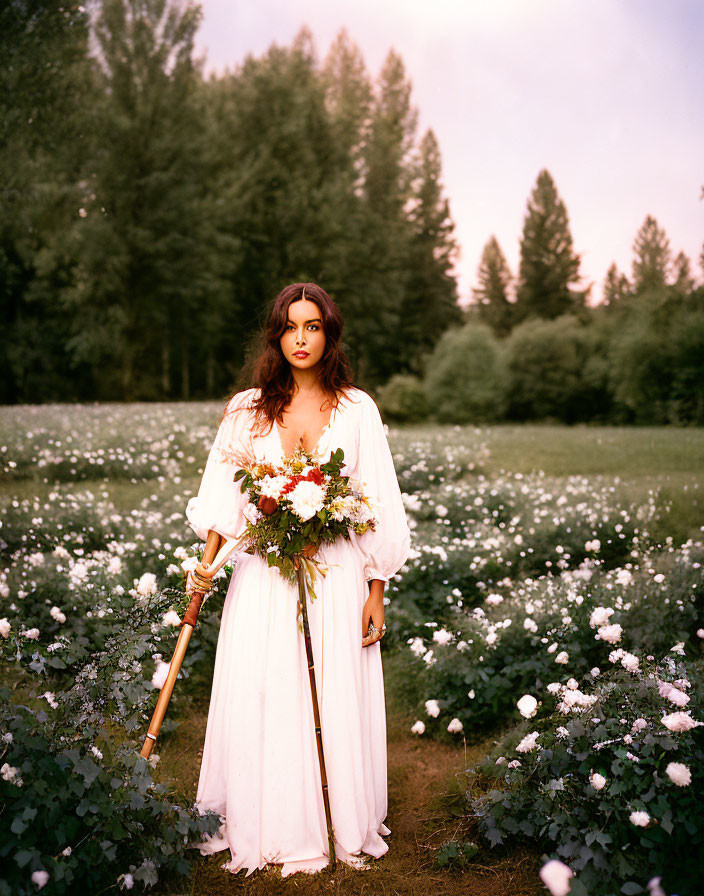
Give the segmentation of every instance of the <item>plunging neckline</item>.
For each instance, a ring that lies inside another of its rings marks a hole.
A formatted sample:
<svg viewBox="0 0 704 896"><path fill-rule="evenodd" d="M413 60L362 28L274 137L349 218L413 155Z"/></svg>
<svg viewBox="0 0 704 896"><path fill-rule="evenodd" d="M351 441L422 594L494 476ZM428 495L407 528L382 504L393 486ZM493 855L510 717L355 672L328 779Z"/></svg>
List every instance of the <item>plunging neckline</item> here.
<svg viewBox="0 0 704 896"><path fill-rule="evenodd" d="M338 399L338 405L335 405L332 409L329 416L328 421L323 428L314 446L309 453L316 455L320 444L324 437L329 431L335 415L338 409L339 403ZM278 441L282 457L286 460L289 460L293 455L287 456L283 443L278 423L275 419L273 425L276 431Z"/></svg>

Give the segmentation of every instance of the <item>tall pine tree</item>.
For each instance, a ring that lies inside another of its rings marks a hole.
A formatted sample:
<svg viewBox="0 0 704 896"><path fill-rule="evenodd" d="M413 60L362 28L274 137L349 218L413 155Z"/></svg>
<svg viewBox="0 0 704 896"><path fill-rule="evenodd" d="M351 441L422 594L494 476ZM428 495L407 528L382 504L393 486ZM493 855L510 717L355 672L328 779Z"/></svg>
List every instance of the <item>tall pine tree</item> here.
<svg viewBox="0 0 704 896"><path fill-rule="evenodd" d="M425 358L432 350L443 332L453 325L461 322L462 313L457 301L457 285L454 273L454 265L458 249L448 202L441 181L441 156L437 140L432 130L428 130L420 142L412 191L412 201L409 213L412 230L407 259L409 276L400 315L399 338L404 351L398 358L400 368L420 375L424 369Z"/></svg>
<svg viewBox="0 0 704 896"><path fill-rule="evenodd" d="M75 326L69 349L75 358L96 365L95 391L104 397L149 398L169 394L190 398L195 364L201 359L200 344L193 338L194 330L206 312L211 264L212 234L202 188L203 129L201 115L194 102L197 79L192 59L194 38L200 19L200 10L171 0L105 0L95 24L96 72L103 93L92 156L87 158L82 208L69 235L79 260L71 286L64 291L64 302ZM114 379L104 377L104 361L118 374Z"/></svg>
<svg viewBox="0 0 704 896"><path fill-rule="evenodd" d="M569 312L578 313L584 309L587 291L582 291L576 288L580 278L579 272L580 258L574 251L566 208L548 171L544 169L540 172L527 205L523 228L520 251L520 262L517 291L516 311L518 320L533 316L552 319Z"/></svg>
<svg viewBox="0 0 704 896"><path fill-rule="evenodd" d="M473 289L473 299L476 304L479 318L489 324L497 337L504 337L509 333L513 324L514 305L510 299L513 278L505 257L495 236L491 235L483 250L477 276L479 285Z"/></svg>
<svg viewBox="0 0 704 896"><path fill-rule="evenodd" d="M648 215L637 234L633 246L634 255L632 271L634 294L639 295L649 291L661 291L667 286L671 278L672 257L669 240L664 229L660 227L653 216Z"/></svg>
<svg viewBox="0 0 704 896"><path fill-rule="evenodd" d="M618 266L613 262L607 271L604 282L603 289L603 303L605 307L613 308L619 305L630 296L631 292L630 285L627 277L619 271Z"/></svg>

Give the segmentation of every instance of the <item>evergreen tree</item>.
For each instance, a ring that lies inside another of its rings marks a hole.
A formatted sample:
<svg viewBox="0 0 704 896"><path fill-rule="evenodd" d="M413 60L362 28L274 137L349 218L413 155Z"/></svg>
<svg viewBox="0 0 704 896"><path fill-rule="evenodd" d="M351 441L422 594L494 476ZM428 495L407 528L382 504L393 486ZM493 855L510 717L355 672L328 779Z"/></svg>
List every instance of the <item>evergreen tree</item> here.
<svg viewBox="0 0 704 896"><path fill-rule="evenodd" d="M6 349L0 353L0 402L45 400L65 394L75 373L66 365L64 348L68 330L66 317L56 297L65 273L60 269L49 273L46 284L39 283L36 276L51 267L47 244L65 229L67 220L77 206L72 186L82 147L83 125L91 105L90 86L85 63L88 38L88 15L85 8L55 0L26 0L0 6L0 113L0 322Z"/></svg>
<svg viewBox="0 0 704 896"><path fill-rule="evenodd" d="M96 365L96 392L106 397L147 398L175 393L186 399L192 394L193 360L199 358L200 343L193 338L194 330L207 313L211 236L202 185L202 122L195 104L196 72L192 63L193 42L201 13L197 8L163 0L105 0L95 24L97 74L104 98L98 112L97 141L85 172L82 211L70 234L79 260L71 286L64 291L64 301L75 329L68 346L75 359ZM117 372L116 382L106 380L101 362L107 360Z"/></svg>
<svg viewBox="0 0 704 896"><path fill-rule="evenodd" d="M361 216L362 226L358 248L358 265L350 286L357 298L354 309L348 320L350 339L354 345L363 347L356 360L360 382L371 385L386 380L397 369L399 360L396 337L399 331L405 298L409 294L410 278L407 262L413 229L405 213L406 204L411 200L413 175L412 152L416 135L417 113L410 101L411 89L401 57L392 50L385 61L375 87L368 129L365 138L362 166L363 180Z"/></svg>
<svg viewBox="0 0 704 896"><path fill-rule="evenodd" d="M448 326L461 323L462 313L457 301L457 286L453 271L457 248L448 200L444 195L441 179L441 155L435 135L429 129L422 139L419 147L412 202L409 214L412 230L407 261L409 276L401 310L398 341L404 352L399 359L401 368L419 374L423 371L425 358Z"/></svg>
<svg viewBox="0 0 704 896"><path fill-rule="evenodd" d="M673 266L673 274L674 280L673 285L678 294L682 296L686 296L694 290L695 286L694 279L691 272L691 265L690 260L684 252L679 252L674 261Z"/></svg>
<svg viewBox="0 0 704 896"><path fill-rule="evenodd" d="M520 264L517 291L516 313L519 321L531 316L553 319L564 313L583 311L588 290L583 292L574 288L579 280L579 256L574 252L566 208L548 171L544 169L540 172L528 203L524 221L520 252Z"/></svg>
<svg viewBox="0 0 704 896"><path fill-rule="evenodd" d="M664 229L659 226L655 218L648 215L636 236L633 247L634 253L632 272L634 294L639 295L647 291L661 291L667 286L671 279L671 251L669 241Z"/></svg>
<svg viewBox="0 0 704 896"><path fill-rule="evenodd" d="M630 295L630 285L626 276L620 272L616 264L612 263L608 270L604 281L603 292L603 304L608 307L612 308L616 306Z"/></svg>
<svg viewBox="0 0 704 896"><path fill-rule="evenodd" d="M489 324L496 336L501 337L506 336L512 328L514 307L509 297L512 286L512 276L505 257L495 236L491 235L483 250L477 276L479 285L472 290L473 298L477 306L479 319Z"/></svg>

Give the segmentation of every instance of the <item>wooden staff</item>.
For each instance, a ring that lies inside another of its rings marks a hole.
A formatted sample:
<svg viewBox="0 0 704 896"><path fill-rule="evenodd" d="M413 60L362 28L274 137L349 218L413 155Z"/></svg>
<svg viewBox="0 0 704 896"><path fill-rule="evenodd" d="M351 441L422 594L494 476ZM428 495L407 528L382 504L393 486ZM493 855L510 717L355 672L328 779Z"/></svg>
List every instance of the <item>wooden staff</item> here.
<svg viewBox="0 0 704 896"><path fill-rule="evenodd" d="M305 576L303 564L299 562L297 566L297 576L299 595L299 600L302 616L311 692L318 754L324 806L327 824L330 865L330 871L336 870L336 857L329 799L328 786L324 757L321 726L316 685L313 654L308 621Z"/></svg>
<svg viewBox="0 0 704 896"><path fill-rule="evenodd" d="M209 589L204 587L193 591L190 603L182 621L180 634L172 657L169 672L160 693L140 755L145 758L149 758L160 730L173 690L178 673L182 664L191 635L195 627L203 600ZM210 564L215 560L212 570L213 576L227 559L227 555L223 556L224 550L218 553L223 537L211 529L208 534L201 565L211 573ZM199 584L198 577L195 582Z"/></svg>

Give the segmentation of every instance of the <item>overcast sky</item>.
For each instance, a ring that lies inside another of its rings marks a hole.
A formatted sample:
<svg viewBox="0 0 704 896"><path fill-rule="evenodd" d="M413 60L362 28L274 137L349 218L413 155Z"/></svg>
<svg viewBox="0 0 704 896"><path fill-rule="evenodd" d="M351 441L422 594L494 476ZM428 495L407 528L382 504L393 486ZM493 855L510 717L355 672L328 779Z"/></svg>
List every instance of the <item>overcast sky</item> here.
<svg viewBox="0 0 704 896"><path fill-rule="evenodd" d="M273 42L288 46L302 25L310 26L321 59L343 25L361 49L370 73L375 77L392 46L404 60L419 115L419 132L432 127L442 150L444 181L461 250L457 268L463 304L475 282L482 247L495 234L514 273L518 268L520 238L526 203L541 168L548 168L567 207L576 251L581 255L584 284L593 283L591 302L601 301L603 277L612 260L630 275L634 236L648 213L666 229L674 252L683 250L690 256L697 279L703 279L698 260L704 238L704 126L702 122L704 75L704 3L699 0L343 0L201 0L205 16L197 40L198 51L206 53L206 71L233 69L249 54L262 55Z"/></svg>

